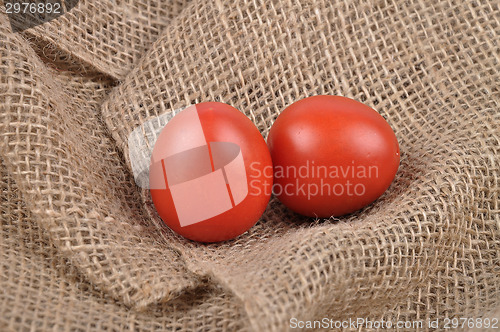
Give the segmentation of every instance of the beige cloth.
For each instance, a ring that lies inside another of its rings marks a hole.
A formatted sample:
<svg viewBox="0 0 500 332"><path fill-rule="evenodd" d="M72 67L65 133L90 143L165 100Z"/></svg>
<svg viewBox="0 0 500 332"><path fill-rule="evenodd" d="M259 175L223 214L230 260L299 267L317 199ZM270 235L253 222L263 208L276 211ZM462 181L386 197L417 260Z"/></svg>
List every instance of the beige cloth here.
<svg viewBox="0 0 500 332"><path fill-rule="evenodd" d="M204 0L81 1L68 14L20 33L13 33L6 14L0 13L0 214L0 331L31 330L170 330L287 331L291 320L346 319L364 318L400 321L430 320L447 317L481 317L500 305L500 221L499 212L500 88L500 10L498 1L362 0L266 0L208 1ZM244 235L227 243L204 245L185 240L164 226L151 205L149 193L135 186L129 165L127 137L134 128L154 116L200 101L223 101L243 111L266 136L280 111L298 99L315 94L343 95L363 102L381 113L394 129L401 147L401 165L393 184L383 196L367 208L341 219L314 220L290 213L274 198L259 222Z"/></svg>

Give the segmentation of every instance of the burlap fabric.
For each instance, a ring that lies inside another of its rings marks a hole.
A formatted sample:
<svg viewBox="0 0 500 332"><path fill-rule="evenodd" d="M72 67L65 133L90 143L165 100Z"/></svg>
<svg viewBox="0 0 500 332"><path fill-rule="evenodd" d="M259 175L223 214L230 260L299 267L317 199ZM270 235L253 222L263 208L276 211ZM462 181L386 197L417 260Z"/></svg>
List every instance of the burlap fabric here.
<svg viewBox="0 0 500 332"><path fill-rule="evenodd" d="M0 331L37 330L170 330L287 331L292 317L301 320L362 318L409 321L453 317L496 317L500 303L500 222L499 211L500 89L500 10L498 1L343 0L133 1L82 1L66 15L20 33L13 33L6 14L0 14L0 119L1 184L0 269ZM151 203L149 192L135 186L128 158L127 137L136 126L158 115L200 101L223 101L241 110L255 123L265 137L280 111L297 99L316 94L343 95L363 102L380 112L395 130L401 149L401 164L394 183L380 199L363 210L340 219L314 220L293 214L274 199L256 226L235 240L219 244L204 245L185 240L163 226Z"/></svg>

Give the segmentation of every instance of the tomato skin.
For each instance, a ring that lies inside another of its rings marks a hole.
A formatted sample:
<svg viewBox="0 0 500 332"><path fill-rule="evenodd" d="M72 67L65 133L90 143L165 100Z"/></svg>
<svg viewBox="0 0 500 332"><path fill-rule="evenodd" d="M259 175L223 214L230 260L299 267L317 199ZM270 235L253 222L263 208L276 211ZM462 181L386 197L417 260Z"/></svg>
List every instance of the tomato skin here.
<svg viewBox="0 0 500 332"><path fill-rule="evenodd" d="M393 180L399 166L400 156L398 141L392 129L382 116L371 108L357 101L341 96L319 95L300 100L287 107L277 118L270 131L267 142L270 150L274 168L274 193L285 206L302 215L325 218L332 216L339 216L351 213L371 203L385 192Z"/></svg>
<svg viewBox="0 0 500 332"><path fill-rule="evenodd" d="M181 225L179 216L174 203L172 191L168 184L166 189L150 189L152 199L158 213L166 225L179 234L189 239L200 242L217 242L231 239L243 233L253 226L259 219L264 211L270 199L273 178L271 172L265 172L266 167L272 169L271 157L265 141L259 131L251 121L241 112L229 105L217 102L203 102L195 105L196 109L206 142L230 142L238 145L240 149L246 174L244 182L248 184L248 193L243 200L224 212L207 219L185 226ZM161 140L161 133L154 148L167 150L178 148L180 142L190 137L192 127L188 125L182 128L174 140ZM208 187L199 187L195 190L210 192L212 188ZM197 209L196 205L192 205L191 209ZM164 127L167 128L173 119Z"/></svg>

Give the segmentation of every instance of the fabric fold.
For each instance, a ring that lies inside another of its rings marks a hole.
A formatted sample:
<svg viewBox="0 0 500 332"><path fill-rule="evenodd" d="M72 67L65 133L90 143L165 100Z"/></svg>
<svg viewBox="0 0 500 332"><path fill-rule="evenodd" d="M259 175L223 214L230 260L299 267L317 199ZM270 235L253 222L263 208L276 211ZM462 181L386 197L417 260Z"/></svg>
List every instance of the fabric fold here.
<svg viewBox="0 0 500 332"><path fill-rule="evenodd" d="M177 252L162 244L158 229L148 231L148 217L142 206L141 198L130 175L122 163L119 152L109 136L99 113L99 105L109 91L111 83L107 78L93 74L89 76L75 76L70 72L59 73L47 67L36 55L33 50L24 46L25 39L9 32L5 16L1 16L2 51L2 78L0 94L0 151L7 171L13 178L32 217L48 234L62 256L72 264L93 284L127 305L141 307L153 302L165 302L178 296L188 289L199 287L202 281L187 271Z"/></svg>
<svg viewBox="0 0 500 332"><path fill-rule="evenodd" d="M79 0L75 6L62 16L29 29L22 32L31 39L36 49L43 52L53 45L57 46L52 57L60 57L68 61L80 63L87 70L95 70L118 80L123 78L138 60L176 16L180 13L190 0L173 0L155 1L151 0L137 1L115 1L109 0L99 1Z"/></svg>

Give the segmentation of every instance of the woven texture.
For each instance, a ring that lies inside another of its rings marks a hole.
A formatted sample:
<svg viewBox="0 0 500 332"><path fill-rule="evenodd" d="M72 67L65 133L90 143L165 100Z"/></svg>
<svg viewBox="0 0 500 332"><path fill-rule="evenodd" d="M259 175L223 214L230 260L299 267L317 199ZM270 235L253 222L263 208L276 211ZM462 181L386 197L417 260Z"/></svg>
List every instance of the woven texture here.
<svg viewBox="0 0 500 332"><path fill-rule="evenodd" d="M127 1L81 1L69 13L42 25L14 34L2 5L0 23L0 331L73 330L287 331L292 317L302 320L364 318L407 321L460 317L496 317L500 311L500 165L500 10L498 1L347 0ZM291 213L274 198L259 222L241 237L224 243L205 245L186 240L165 227L155 211L148 191L134 185L126 140L133 129L156 116L201 101L223 101L244 112L266 137L273 122L284 108L300 98L319 94L343 95L360 101L377 110L392 126L400 143L401 165L392 186L377 202L349 216L318 221Z"/></svg>

